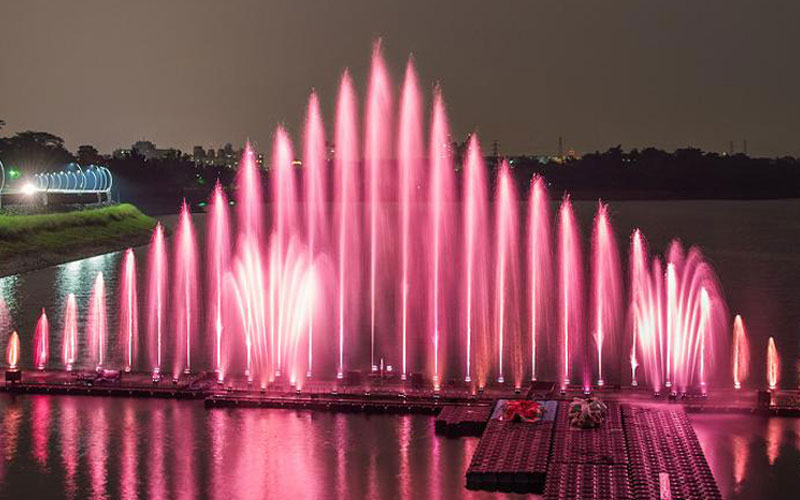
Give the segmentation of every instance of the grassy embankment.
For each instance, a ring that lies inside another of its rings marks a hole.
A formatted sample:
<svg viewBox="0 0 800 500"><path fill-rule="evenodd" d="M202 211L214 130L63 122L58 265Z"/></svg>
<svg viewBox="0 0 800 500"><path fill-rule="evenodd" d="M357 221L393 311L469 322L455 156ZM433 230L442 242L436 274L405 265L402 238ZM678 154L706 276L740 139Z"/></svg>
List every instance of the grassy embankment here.
<svg viewBox="0 0 800 500"><path fill-rule="evenodd" d="M60 213L28 215L0 215L0 276L14 274L147 243L156 220L140 212L134 205L121 204L107 207Z"/></svg>

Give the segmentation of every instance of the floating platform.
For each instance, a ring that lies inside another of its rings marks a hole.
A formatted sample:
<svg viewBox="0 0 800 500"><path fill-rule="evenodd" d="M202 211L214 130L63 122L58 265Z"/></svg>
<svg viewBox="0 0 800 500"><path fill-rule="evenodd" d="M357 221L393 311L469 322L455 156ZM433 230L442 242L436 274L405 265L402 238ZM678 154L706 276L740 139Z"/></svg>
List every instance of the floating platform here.
<svg viewBox="0 0 800 500"><path fill-rule="evenodd" d="M475 404L455 405L451 405L443 406L435 421L435 433L452 437L465 436L471 436L480 437L484 432L494 407L490 404L480 403Z"/></svg>
<svg viewBox="0 0 800 500"><path fill-rule="evenodd" d="M589 499L661 499L668 492L672 498L716 499L721 497L715 481L686 414L679 406L649 406L609 403L609 412L606 422L597 429L581 429L570 426L567 419L567 403L561 401L553 422L543 421L532 423L490 420L475 452L466 475L467 488L475 489L539 493L547 500L582 498Z"/></svg>

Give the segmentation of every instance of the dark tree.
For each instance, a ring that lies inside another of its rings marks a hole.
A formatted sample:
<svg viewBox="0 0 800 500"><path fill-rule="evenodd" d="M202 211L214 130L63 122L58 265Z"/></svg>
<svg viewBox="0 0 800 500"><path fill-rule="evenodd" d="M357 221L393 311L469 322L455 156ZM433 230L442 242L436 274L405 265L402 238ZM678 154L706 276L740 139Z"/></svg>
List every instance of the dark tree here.
<svg viewBox="0 0 800 500"><path fill-rule="evenodd" d="M5 164L17 167L25 173L32 173L60 168L74 160L73 155L65 148L63 139L55 135L46 132L30 131L23 131L11 137L0 138L0 158Z"/></svg>
<svg viewBox="0 0 800 500"><path fill-rule="evenodd" d="M106 162L103 156L99 154L98 150L93 145L80 145L77 150L76 154L78 163L81 165L86 166L94 164L102 164Z"/></svg>

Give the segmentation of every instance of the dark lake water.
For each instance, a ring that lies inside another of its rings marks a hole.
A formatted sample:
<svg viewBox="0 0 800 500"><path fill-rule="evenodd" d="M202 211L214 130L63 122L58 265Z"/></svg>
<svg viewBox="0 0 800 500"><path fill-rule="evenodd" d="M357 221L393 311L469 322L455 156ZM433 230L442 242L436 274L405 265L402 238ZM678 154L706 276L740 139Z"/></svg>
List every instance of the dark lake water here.
<svg viewBox="0 0 800 500"><path fill-rule="evenodd" d="M205 410L201 403L90 398L11 397L0 395L0 498L148 497L153 498L340 498L351 497L414 498L495 497L466 491L463 476L477 440L440 438L433 434L433 419L421 416L376 416L319 414L285 411ZM613 202L610 210L624 255L629 233L638 226L646 235L652 251L662 252L673 237L701 247L720 277L731 312L744 315L750 337L752 354L751 387L764 384L767 337L774 336L782 359L781 387L797 387L800 341L800 200L743 201ZM725 498L796 498L800 488L800 419L773 419L737 416L692 416L693 422ZM113 253L0 280L0 292L24 341L29 341L41 307L46 307L52 321L59 322L65 295L73 291L84 309L96 271L104 271L108 290L116 290L122 253ZM579 201L575 206L587 237L595 205ZM145 262L146 248L136 249L139 263ZM51 349L57 353L60 342L54 337ZM30 353L25 351L23 362L29 363Z"/></svg>
<svg viewBox="0 0 800 500"><path fill-rule="evenodd" d="M314 499L375 498L392 499L499 498L507 495L467 491L463 477L478 440L474 438L447 438L434 435L434 419L427 416L403 416L323 413L246 409L204 409L202 402L88 397L27 396L14 398L4 394L0 398L0 498L123 498L179 498L242 499L271 498ZM771 419L746 416L692 416L694 426L725 499L794 499L800 488L800 419Z"/></svg>

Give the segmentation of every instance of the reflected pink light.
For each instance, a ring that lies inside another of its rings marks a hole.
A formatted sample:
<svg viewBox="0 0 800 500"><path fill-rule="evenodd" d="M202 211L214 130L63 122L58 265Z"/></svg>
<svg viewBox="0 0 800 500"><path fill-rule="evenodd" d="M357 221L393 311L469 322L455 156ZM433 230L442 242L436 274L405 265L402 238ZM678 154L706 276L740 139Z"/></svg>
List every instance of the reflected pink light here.
<svg viewBox="0 0 800 500"><path fill-rule="evenodd" d="M134 500L139 498L138 491L138 454L137 447L138 421L135 414L132 400L128 399L124 403L122 419L124 429L122 433L120 475L120 495L123 500Z"/></svg>
<svg viewBox="0 0 800 500"><path fill-rule="evenodd" d="M43 467L47 467L48 455L48 441L50 436L51 400L48 396L37 395L32 397L31 431L32 435L32 453L34 458L39 465Z"/></svg>
<svg viewBox="0 0 800 500"><path fill-rule="evenodd" d="M780 456L780 450L782 443L783 436L782 434L781 419L774 417L770 417L767 425L766 448L766 454L770 465L774 466Z"/></svg>
<svg viewBox="0 0 800 500"><path fill-rule="evenodd" d="M732 448L734 472L735 490L739 491L746 475L749 459L750 450L747 437L743 435L734 435L732 438Z"/></svg>
<svg viewBox="0 0 800 500"><path fill-rule="evenodd" d="M108 451L108 439L109 433L108 426L106 405L100 403L91 413L91 422L92 432L89 433L89 440L87 450L87 458L89 474L91 494L93 498L106 498L107 494L107 487L108 473L107 469Z"/></svg>
<svg viewBox="0 0 800 500"><path fill-rule="evenodd" d="M65 484L66 496L71 499L76 497L77 491L77 474L79 458L78 453L79 443L80 421L77 414L76 401L73 397L60 399L61 407L59 423L60 431L60 442L61 457L64 469L65 477Z"/></svg>

